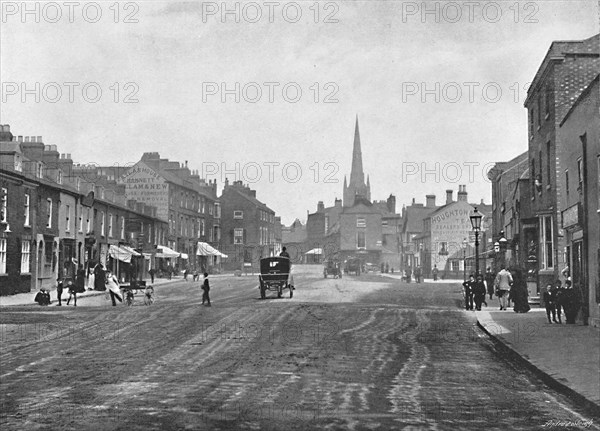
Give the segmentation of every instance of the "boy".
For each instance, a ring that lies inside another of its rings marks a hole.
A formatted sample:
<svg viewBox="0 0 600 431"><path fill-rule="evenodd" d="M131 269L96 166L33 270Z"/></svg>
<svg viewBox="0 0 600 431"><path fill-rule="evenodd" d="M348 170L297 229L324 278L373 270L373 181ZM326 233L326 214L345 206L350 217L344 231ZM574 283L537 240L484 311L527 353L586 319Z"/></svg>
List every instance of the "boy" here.
<svg viewBox="0 0 600 431"><path fill-rule="evenodd" d="M210 285L209 287L208 273L204 272L204 281L202 287L203 292L202 301L202 305L205 305L210 307L212 305L211 304L209 296Z"/></svg>
<svg viewBox="0 0 600 431"><path fill-rule="evenodd" d="M552 285L548 284L544 293L543 291L543 299L545 306L548 322L550 324L553 322L558 323L556 319L555 297L555 293L552 289ZM551 318L551 314L552 316L552 321Z"/></svg>

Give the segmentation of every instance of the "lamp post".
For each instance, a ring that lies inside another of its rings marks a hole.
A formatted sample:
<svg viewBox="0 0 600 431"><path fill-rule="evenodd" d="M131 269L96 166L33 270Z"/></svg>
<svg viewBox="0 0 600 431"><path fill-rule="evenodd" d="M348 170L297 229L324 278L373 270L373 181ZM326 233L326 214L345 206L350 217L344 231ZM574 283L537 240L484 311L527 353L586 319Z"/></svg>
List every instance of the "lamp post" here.
<svg viewBox="0 0 600 431"><path fill-rule="evenodd" d="M468 243L466 238L465 238L462 243L463 245L463 277L465 282L466 280L466 248Z"/></svg>
<svg viewBox="0 0 600 431"><path fill-rule="evenodd" d="M473 213L470 217L471 224L475 234L475 277L479 276L479 258L478 254L479 238L479 234L481 227L481 221L483 216L478 211L476 206Z"/></svg>
<svg viewBox="0 0 600 431"><path fill-rule="evenodd" d="M505 237L504 229L499 232L500 237L498 240L499 248L501 255L501 259L502 267L506 267L506 254L508 240Z"/></svg>

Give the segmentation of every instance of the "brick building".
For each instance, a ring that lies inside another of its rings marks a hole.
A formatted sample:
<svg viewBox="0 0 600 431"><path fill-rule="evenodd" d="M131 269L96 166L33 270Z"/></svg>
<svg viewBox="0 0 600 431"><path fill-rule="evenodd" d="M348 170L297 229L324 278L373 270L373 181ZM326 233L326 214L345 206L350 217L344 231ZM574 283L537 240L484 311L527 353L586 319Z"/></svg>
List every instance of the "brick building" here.
<svg viewBox="0 0 600 431"><path fill-rule="evenodd" d="M561 151L573 143L563 141L563 136L558 133L561 124L574 102L594 79L600 69L600 34L587 39L578 41L557 41L552 43L537 72L528 91L525 106L528 111L529 140L528 145L529 171L531 194L531 217L536 223L534 241L536 249L532 250L537 256L536 276L538 288L555 281L569 260L566 251L566 237L560 224L561 212L565 205L566 191L560 180L564 173L566 160Z"/></svg>
<svg viewBox="0 0 600 431"><path fill-rule="evenodd" d="M226 178L222 193L219 199L221 210L221 223L223 234L223 252L229 256L225 261L225 268L232 270L247 268L257 269L258 260L262 257L278 255L281 250L281 233L280 218L276 217L274 211L256 198L256 191L251 189L240 181L236 181L230 184Z"/></svg>
<svg viewBox="0 0 600 431"><path fill-rule="evenodd" d="M574 288L578 290L582 299L582 321L600 328L600 114L600 101L599 74L595 79L586 87L560 122L557 134L557 143L561 146L556 150L561 160L561 170L558 184L562 194L559 210L561 214L559 228L564 230L565 263L569 266Z"/></svg>

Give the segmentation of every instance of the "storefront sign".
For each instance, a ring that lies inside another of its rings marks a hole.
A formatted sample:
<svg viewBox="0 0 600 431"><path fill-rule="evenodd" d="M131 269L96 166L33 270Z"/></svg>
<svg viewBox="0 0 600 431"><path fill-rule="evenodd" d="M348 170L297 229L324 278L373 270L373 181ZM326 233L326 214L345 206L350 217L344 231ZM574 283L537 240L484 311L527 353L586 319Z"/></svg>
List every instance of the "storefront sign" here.
<svg viewBox="0 0 600 431"><path fill-rule="evenodd" d="M581 215L580 204L578 203L562 211L562 227L566 229L567 228L571 228L575 226L581 226Z"/></svg>

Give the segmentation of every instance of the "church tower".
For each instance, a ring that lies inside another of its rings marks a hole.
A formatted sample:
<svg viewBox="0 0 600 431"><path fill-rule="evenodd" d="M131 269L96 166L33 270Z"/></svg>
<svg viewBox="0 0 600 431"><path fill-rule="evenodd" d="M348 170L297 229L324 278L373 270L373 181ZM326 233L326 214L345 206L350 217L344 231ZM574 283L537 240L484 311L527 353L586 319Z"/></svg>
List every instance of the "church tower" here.
<svg viewBox="0 0 600 431"><path fill-rule="evenodd" d="M362 161L362 156L358 120L356 116L355 132L352 159L352 164L349 183L347 183L346 178L344 178L343 201L343 207L352 207L354 204L357 197L363 198L369 201L371 200L370 187L370 181L365 182Z"/></svg>

